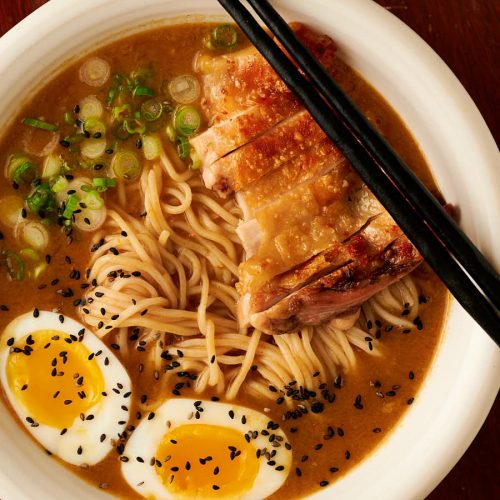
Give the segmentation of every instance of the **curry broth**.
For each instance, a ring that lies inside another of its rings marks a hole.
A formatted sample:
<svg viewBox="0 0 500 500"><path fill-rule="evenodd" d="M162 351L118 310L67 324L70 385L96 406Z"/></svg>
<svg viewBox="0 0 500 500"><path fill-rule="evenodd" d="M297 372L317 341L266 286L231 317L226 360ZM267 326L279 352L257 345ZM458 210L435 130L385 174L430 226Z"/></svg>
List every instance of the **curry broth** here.
<svg viewBox="0 0 500 500"><path fill-rule="evenodd" d="M332 404L325 404L325 410L318 414L310 413L297 420L281 421L287 406L263 401L241 394L237 402L268 414L270 419L280 422L293 447L293 465L284 486L272 495L273 499L300 497L320 488L320 482L330 484L374 450L390 432L416 396L434 355L446 312L447 294L442 282L423 264L414 274L421 286L422 302L419 315L424 326L422 330L414 329L409 332L396 329L389 331L375 324L370 333L380 332L383 356L377 358L358 352L357 369L344 375L341 389L330 384L328 388L337 396ZM4 269L0 267L0 327L1 331L15 317L34 308L56 310L73 317L77 315L75 305L82 294L81 284L85 282L85 270L90 257L90 235L75 235L72 241L55 226L51 233L51 243L46 252L51 257L47 270L37 281L10 282ZM114 72L128 73L133 69L153 61L155 73L167 80L179 74L191 72L193 56L201 46L203 37L212 29L208 23L167 27L134 35L97 50L94 54L108 60ZM336 78L358 105L393 146L432 190L438 192L421 152L399 117L376 91L349 67L339 61ZM89 88L78 80L78 63L74 63L37 93L25 107L5 135L0 150L0 164L4 164L10 153L21 147L25 127L21 123L22 116L39 116L53 122L61 121L61 116L89 93ZM86 468L67 466L81 477L115 495L126 498L139 498L121 476L119 455L112 451L105 460L94 466ZM127 365L137 397L131 406L131 425L138 425L137 412L144 414L158 406L158 399L173 397L171 389L160 395L152 373L148 370L140 371L140 353L136 353ZM9 230L0 224L3 239L0 243L1 248L19 249L19 245ZM0 184L0 198L13 193L11 185L5 181ZM194 395L190 388L184 387L181 396ZM90 90L104 99L105 89ZM208 400L214 394L206 393L195 397ZM149 397L143 405L138 400L143 393ZM333 430L333 436L326 439L329 425ZM74 279L75 270L79 271L78 279Z"/></svg>

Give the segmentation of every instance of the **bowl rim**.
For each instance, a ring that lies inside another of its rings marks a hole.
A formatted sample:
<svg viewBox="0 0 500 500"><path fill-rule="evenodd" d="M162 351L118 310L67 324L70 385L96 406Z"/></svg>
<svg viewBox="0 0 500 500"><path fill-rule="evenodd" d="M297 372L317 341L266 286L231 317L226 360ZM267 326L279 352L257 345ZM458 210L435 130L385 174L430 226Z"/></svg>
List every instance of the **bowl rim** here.
<svg viewBox="0 0 500 500"><path fill-rule="evenodd" d="M430 408L420 401L404 416L390 435L368 458L329 488L313 495L314 498L326 498L333 492L339 498L400 498L404 497L421 498L430 492L461 457L484 421L497 393L500 370L500 353L494 344L466 314L457 303L453 301L446 330L432 366L420 391L418 400L432 397L433 392L429 385L431 379L443 380L442 385L451 387L437 417L438 421L423 437L412 429ZM500 212L500 200L491 195L499 184L498 153L495 142L476 107L460 83L436 53L408 27L380 6L369 0L309 0L307 10L299 0L279 0L274 3L291 18L303 20L317 27L323 27L338 40L349 39L346 30L353 28L378 37L374 45L384 48L399 61L407 61L407 66L392 69L399 77L411 64L411 71L419 73L420 81L416 87L420 93L425 90L430 97L421 109L410 109L404 118L411 131L415 132L410 123L423 113L431 111L443 113L448 122L449 130L437 130L436 135L451 146L453 133L466 142L470 151L466 154L459 143L456 152L439 152L427 158L433 166L444 160L462 162L461 156L478 160L477 172L482 175L466 200L460 200L460 191L443 176L436 179L448 197L460 201L464 212L463 225L470 236L494 263L499 266L500 256L493 251L500 240L493 218ZM52 0L19 23L0 39L0 74L5 75L0 84L1 90L14 82L16 72L9 69L28 65L19 58L30 54L31 60L47 50L39 41L58 36L58 31L87 22L91 11L109 12L113 8L127 9L132 13L134 0L90 0L76 4L68 0ZM357 69L364 75L377 74L372 62L359 51L367 46L357 34L353 39L353 47L340 43L340 51L357 59ZM186 0L180 8L174 9L174 0L148 0L140 3L161 10L179 12L202 4L202 0ZM7 473L0 471L6 500L25 498L24 488ZM389 445L397 440L413 447L396 463L388 456L395 451ZM373 471L387 460L393 465L392 472L398 480L388 484L386 475L377 476ZM418 130L416 136L426 154L433 149L432 138ZM459 408L464 394L469 404L449 424L444 407L448 411ZM480 219L473 210L482 198L486 198L494 210L483 211ZM399 110L396 102L408 104L404 96L397 94L397 88L389 101ZM204 4L195 11L214 15L219 11ZM445 357L445 353L452 350L458 342L461 355ZM456 378L446 375L451 362L457 365ZM351 25L341 25L339 19L330 27L332 12L340 19L349 21ZM43 62L39 71L45 74L56 64ZM481 383L479 388L466 379L471 376ZM435 122L441 126L447 122L441 117L436 117ZM21 94L30 86L23 84L15 95ZM0 121L4 119L2 111L7 108L0 105ZM360 477L369 485L369 491L361 484Z"/></svg>

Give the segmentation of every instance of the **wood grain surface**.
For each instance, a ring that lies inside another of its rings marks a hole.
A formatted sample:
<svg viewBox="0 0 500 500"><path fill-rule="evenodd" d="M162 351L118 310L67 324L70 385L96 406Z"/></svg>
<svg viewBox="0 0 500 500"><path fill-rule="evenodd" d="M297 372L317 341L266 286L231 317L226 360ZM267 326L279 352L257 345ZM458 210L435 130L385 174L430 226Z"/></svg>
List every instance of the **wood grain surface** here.
<svg viewBox="0 0 500 500"><path fill-rule="evenodd" d="M413 29L439 54L457 76L476 103L498 144L500 139L500 122L498 86L500 81L499 50L500 16L500 0L375 0ZM499 437L500 411L500 401L498 397L492 411L475 440L457 465L429 496L429 500L491 500L500 498L500 441ZM0 36L37 8L48 0L0 0Z"/></svg>

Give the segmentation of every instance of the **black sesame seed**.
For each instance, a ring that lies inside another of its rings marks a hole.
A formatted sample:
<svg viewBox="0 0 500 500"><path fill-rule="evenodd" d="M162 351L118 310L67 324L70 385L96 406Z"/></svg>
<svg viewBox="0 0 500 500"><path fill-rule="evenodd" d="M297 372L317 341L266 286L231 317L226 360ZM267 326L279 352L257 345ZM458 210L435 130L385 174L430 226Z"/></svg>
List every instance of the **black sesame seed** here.
<svg viewBox="0 0 500 500"><path fill-rule="evenodd" d="M414 398L412 397L407 400L407 404L410 405L414 402Z"/></svg>
<svg viewBox="0 0 500 500"><path fill-rule="evenodd" d="M315 401L311 406L311 411L316 414L321 413L322 413L324 409L324 405L323 403L319 401Z"/></svg>
<svg viewBox="0 0 500 500"><path fill-rule="evenodd" d="M349 450L346 450L345 455L345 459L348 460L350 459L351 455Z"/></svg>
<svg viewBox="0 0 500 500"><path fill-rule="evenodd" d="M298 477L301 477L302 476L302 472L300 468L298 467L296 467L295 472Z"/></svg>
<svg viewBox="0 0 500 500"><path fill-rule="evenodd" d="M214 484L213 486L212 484L212 488L215 490L219 490L220 488L219 486Z"/></svg>
<svg viewBox="0 0 500 500"><path fill-rule="evenodd" d="M318 484L322 487L326 487L329 483L328 481L324 480L322 481Z"/></svg>

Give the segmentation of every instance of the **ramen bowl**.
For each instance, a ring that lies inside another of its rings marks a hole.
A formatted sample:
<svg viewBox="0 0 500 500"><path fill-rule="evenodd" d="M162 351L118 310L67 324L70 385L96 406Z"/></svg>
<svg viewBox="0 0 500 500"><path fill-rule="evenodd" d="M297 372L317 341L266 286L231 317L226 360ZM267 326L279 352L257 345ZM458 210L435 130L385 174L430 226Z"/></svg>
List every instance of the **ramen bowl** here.
<svg viewBox="0 0 500 500"><path fill-rule="evenodd" d="M384 96L398 112L420 146L447 201L459 207L462 228L498 268L500 256L494 251L500 243L495 217L500 211L500 203L495 189L500 183L500 171L495 143L476 107L459 82L434 52L411 30L382 8L368 0L310 0L306 3L295 0L280 0L273 3L287 19L301 21L333 38L338 44L340 55ZM497 347L456 302L452 301L444 333L431 367L412 407L378 448L350 472L328 487L311 496L317 498L401 499L425 497L458 461L482 425L497 393L500 373L500 354ZM180 2L169 0L91 0L76 3L69 0L52 0L27 18L0 39L0 95L0 125L3 130L27 97L42 83L54 75L69 62L100 45L131 33L170 23L228 19L215 1L191 0ZM66 499L69 493L75 499L109 497L106 493L89 485L44 453L21 429L5 406L0 406L0 417L3 423L0 429L0 496L6 500L19 500L36 498Z"/></svg>

